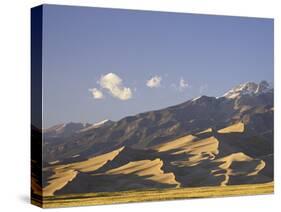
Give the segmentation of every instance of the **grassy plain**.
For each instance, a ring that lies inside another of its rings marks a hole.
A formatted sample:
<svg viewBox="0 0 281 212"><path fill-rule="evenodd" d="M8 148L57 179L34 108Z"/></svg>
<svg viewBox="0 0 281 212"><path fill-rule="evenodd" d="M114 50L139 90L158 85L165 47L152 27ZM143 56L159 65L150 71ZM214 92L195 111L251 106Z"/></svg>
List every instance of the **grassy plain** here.
<svg viewBox="0 0 281 212"><path fill-rule="evenodd" d="M124 203L135 202L150 201L171 200L175 199L198 198L213 197L232 196L249 195L266 194L270 194L274 192L274 184L272 181L271 183L255 184L239 185L217 186L190 188L165 189L157 190L129 191L119 192L104 192L96 193L78 194L61 195L57 196L43 197L43 202L37 201L36 199L32 199L33 203L44 208L60 207L79 206L94 205L107 204Z"/></svg>

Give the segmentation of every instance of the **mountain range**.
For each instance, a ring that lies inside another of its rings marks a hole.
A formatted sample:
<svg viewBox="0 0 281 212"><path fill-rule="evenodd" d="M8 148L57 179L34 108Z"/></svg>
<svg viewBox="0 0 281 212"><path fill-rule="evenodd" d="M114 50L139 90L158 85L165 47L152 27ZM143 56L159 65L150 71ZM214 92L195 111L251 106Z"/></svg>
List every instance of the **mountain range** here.
<svg viewBox="0 0 281 212"><path fill-rule="evenodd" d="M265 81L258 83L248 82L235 87L220 97L201 96L171 107L142 113L132 116L125 117L117 121L106 120L95 124L74 123L60 124L47 129L39 130L33 130L33 134L41 133L43 137L43 195L48 196L67 194L112 191L121 191L139 189L168 188L196 187L201 186L221 186L273 182L273 136L274 122L273 87ZM33 191L35 194L38 189L34 185Z"/></svg>

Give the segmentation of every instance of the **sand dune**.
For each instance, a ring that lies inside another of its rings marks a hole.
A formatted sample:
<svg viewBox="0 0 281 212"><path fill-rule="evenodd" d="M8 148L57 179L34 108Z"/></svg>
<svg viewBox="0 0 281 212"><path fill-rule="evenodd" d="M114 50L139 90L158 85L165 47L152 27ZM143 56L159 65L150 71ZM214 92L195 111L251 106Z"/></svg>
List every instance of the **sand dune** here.
<svg viewBox="0 0 281 212"><path fill-rule="evenodd" d="M58 169L60 170L56 170L55 174L50 178L48 182L49 184L45 187L43 188L43 192L44 196L51 196L53 195L55 191L59 190L64 187L67 183L71 181L76 177L77 173L77 171L72 170Z"/></svg>
<svg viewBox="0 0 281 212"><path fill-rule="evenodd" d="M161 168L163 165L163 161L158 158L154 160L145 160L129 162L129 163L120 167L107 171L105 174L113 175L122 174L134 174L138 176L147 176L146 180L147 179L161 183L170 184L175 184L178 188L181 184L177 182L173 173L164 173L164 172Z"/></svg>
<svg viewBox="0 0 281 212"><path fill-rule="evenodd" d="M199 135L207 133L210 133L214 130L211 128L207 128L207 129L200 132L196 133L196 135Z"/></svg>
<svg viewBox="0 0 281 212"><path fill-rule="evenodd" d="M243 123L241 122L234 124L225 128L218 130L219 133L230 133L237 132L242 133L244 132L244 128L245 128Z"/></svg>
<svg viewBox="0 0 281 212"><path fill-rule="evenodd" d="M112 190L133 189L159 187L184 187L207 186L222 186L250 182L267 182L266 175L264 176L261 171L265 168L266 164L263 160L253 158L238 150L237 152L230 151L220 156L219 151L226 152L226 149L222 147L224 141L223 138L229 136L227 133L244 132L244 124L241 122L219 130L220 136L218 136L219 140L214 136L207 137L212 131L211 127L194 135L187 135L171 141L152 147L146 154L142 153L140 158L136 156L136 152L141 151L122 147L114 151L93 157L83 161L60 165L55 163L44 171L54 172L48 179L48 185L43 188L43 192L44 196L52 196L59 193L63 194L69 192L78 192L108 191L112 187ZM169 170L165 174L164 170ZM113 182L113 186L108 186Z"/></svg>
<svg viewBox="0 0 281 212"><path fill-rule="evenodd" d="M62 188L69 182L73 180L76 176L78 172L89 172L94 171L98 169L104 165L109 161L115 158L123 149L123 147L108 153L93 157L85 161L67 164L68 165L58 165L54 167L51 169L54 173L48 180L48 184L47 186L43 188L43 191L44 195L49 196L54 195L54 192L61 189Z"/></svg>
<svg viewBox="0 0 281 212"><path fill-rule="evenodd" d="M156 146L154 149L160 152L161 152L177 149L182 147L186 145L196 139L198 138L192 135L188 135L177 139L176 139L173 141Z"/></svg>
<svg viewBox="0 0 281 212"><path fill-rule="evenodd" d="M198 140L197 137L196 137L192 135L188 135L175 140L156 147L154 149L160 152L172 151L171 152L171 154L174 155L184 153L189 153L187 154L195 155L194 158L199 157L198 154L205 154L214 155L218 154L218 147L219 141L214 137L213 136L208 138Z"/></svg>
<svg viewBox="0 0 281 212"><path fill-rule="evenodd" d="M177 154L186 153L195 155L198 154L209 154L213 156L214 155L218 154L218 146L219 142L214 136L207 138L191 142L188 143L180 148L179 151L177 151L171 154Z"/></svg>
<svg viewBox="0 0 281 212"><path fill-rule="evenodd" d="M225 157L218 159L217 159L212 162L221 164L217 167L220 169L216 169L211 172L213 172L215 176L223 176L226 178L221 183L222 186L227 185L231 176L251 176L258 175L259 172L264 168L266 164L263 160L255 159L252 158L241 152L237 152L239 153L234 153Z"/></svg>
<svg viewBox="0 0 281 212"><path fill-rule="evenodd" d="M229 185L236 184L240 182L263 182L268 180L260 173L264 168L266 164L263 160L258 159L254 159L241 152L237 152L229 155L218 159L214 158L209 158L200 154L189 157L185 160L180 160L170 163L175 166L175 174L177 177L177 181L179 181L183 187L187 187L208 186L212 185L215 186L224 186ZM178 173L177 170L181 170ZM254 177L254 179L250 177Z"/></svg>
<svg viewBox="0 0 281 212"><path fill-rule="evenodd" d="M259 159L255 159L241 152L233 153L219 159L219 147L220 142L217 138L213 136L201 139L195 136L189 135L164 144L155 148L155 150L173 155L179 155L186 152L186 157L181 157L169 163L175 167L173 172L177 176L177 180L184 186L189 186L222 185L220 186L228 185L234 182L247 181L249 176L256 176L257 181L262 180L263 176L259 173L266 165L264 161ZM223 133L244 131L244 124L239 123L220 130ZM177 170L181 170L178 173Z"/></svg>
<svg viewBox="0 0 281 212"><path fill-rule="evenodd" d="M68 164L67 166L72 169L78 170L81 172L87 172L94 171L98 169L104 165L109 161L113 159L122 151L124 147L120 148L111 152L94 157L91 158L85 161L74 163Z"/></svg>
<svg viewBox="0 0 281 212"><path fill-rule="evenodd" d="M213 160L215 157L215 155L208 153L201 153L199 154L191 155L184 160L175 161L171 162L172 165L176 165L178 167L193 167L207 160Z"/></svg>

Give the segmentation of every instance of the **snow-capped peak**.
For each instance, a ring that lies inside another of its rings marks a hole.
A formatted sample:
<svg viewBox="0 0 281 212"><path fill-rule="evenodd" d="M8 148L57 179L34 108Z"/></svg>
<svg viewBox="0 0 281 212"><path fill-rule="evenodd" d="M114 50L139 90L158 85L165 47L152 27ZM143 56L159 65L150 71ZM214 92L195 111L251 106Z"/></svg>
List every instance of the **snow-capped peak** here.
<svg viewBox="0 0 281 212"><path fill-rule="evenodd" d="M98 128L107 123L111 121L107 119L106 119L104 120L103 120L99 122L93 124L85 128L80 130L79 132L83 132L93 129Z"/></svg>
<svg viewBox="0 0 281 212"><path fill-rule="evenodd" d="M267 82L266 81L262 81L258 84L253 82L249 82L242 84L239 85L230 90L223 95L223 97L230 99L233 99L243 95L257 95L259 94L268 92L272 90L272 86Z"/></svg>
<svg viewBox="0 0 281 212"><path fill-rule="evenodd" d="M203 96L200 96L193 98L192 101L193 102L201 98Z"/></svg>

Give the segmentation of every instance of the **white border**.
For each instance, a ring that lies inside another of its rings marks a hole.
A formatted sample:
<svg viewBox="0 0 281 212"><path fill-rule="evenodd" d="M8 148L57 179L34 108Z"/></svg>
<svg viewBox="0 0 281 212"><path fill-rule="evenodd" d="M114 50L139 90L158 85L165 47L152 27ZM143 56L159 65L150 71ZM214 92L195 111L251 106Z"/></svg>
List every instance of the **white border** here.
<svg viewBox="0 0 281 212"><path fill-rule="evenodd" d="M1 150L0 154L1 172L0 178L1 198L0 211L10 210L35 211L40 209L32 206L28 203L29 186L29 162L30 150L29 146L30 98L30 48L30 8L43 3L117 8L196 13L207 14L228 15L275 18L275 186L275 195L241 197L187 200L162 202L125 204L76 208L72 208L66 209L72 211L90 211L95 210L104 211L119 210L124 212L139 211L151 211L155 210L168 211L182 210L197 211L208 210L217 212L222 211L234 212L247 210L254 211L276 211L278 207L280 199L280 160L281 156L280 129L280 110L281 106L280 99L280 88L281 84L277 84L280 79L280 62L281 58L280 49L281 27L280 6L277 0L174 0L48 0L44 1L32 0L9 0L1 2L0 21L1 32L0 37L0 50L1 54L0 67L0 87L0 118L1 140Z"/></svg>

